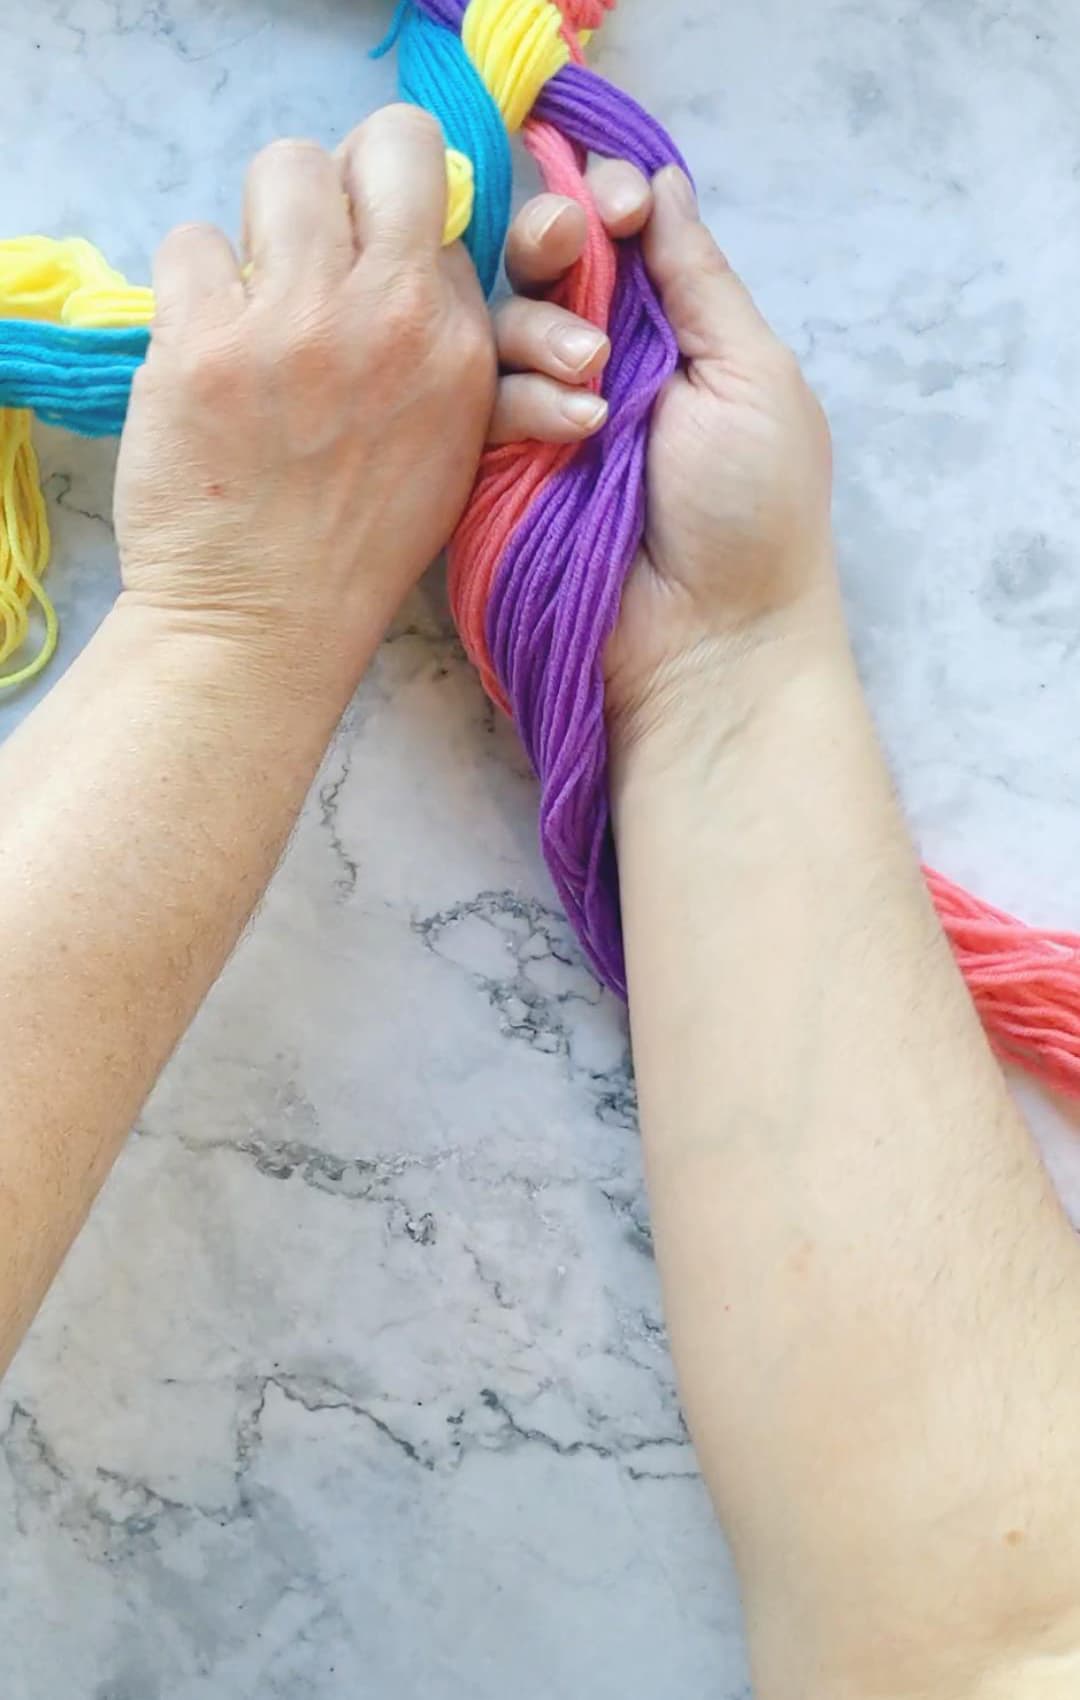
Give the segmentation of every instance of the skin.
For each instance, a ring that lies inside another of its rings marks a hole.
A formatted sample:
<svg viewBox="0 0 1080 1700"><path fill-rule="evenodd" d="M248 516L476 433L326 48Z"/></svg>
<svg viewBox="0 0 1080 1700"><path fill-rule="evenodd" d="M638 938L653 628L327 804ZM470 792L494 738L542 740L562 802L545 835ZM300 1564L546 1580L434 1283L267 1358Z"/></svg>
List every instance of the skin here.
<svg viewBox="0 0 1080 1700"><path fill-rule="evenodd" d="M670 171L649 186L627 166L598 169L593 189L613 234L639 230L686 360L658 408L650 449L649 527L606 663L635 1047L652 1203L674 1353L703 1470L739 1563L759 1700L1054 1700L1080 1692L1080 1492L1071 1466L1080 1416L1080 1254L978 1026L927 899L854 672L834 572L829 435L817 402L701 225L688 183ZM518 296L496 318L500 384L482 302L464 255L441 252L444 176L440 133L421 113L390 108L360 128L335 160L310 144L280 144L252 167L244 236L251 281L219 232L178 231L158 258L159 318L122 447L116 518L125 590L102 632L0 755L0 786L18 803L0 824L4 1121L0 1131L0 1357L14 1350L148 1091L263 892L333 729L396 606L457 521L484 438L575 440L598 426L583 387L608 356L606 341L538 297L578 257L585 234L579 209L543 196L516 223L507 258Z"/></svg>

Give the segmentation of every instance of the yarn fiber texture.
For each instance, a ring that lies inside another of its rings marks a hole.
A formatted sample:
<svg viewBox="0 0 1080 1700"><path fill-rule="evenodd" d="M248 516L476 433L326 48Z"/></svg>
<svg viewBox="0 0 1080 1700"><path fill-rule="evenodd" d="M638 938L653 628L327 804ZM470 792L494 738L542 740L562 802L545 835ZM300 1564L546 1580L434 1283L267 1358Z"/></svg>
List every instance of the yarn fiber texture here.
<svg viewBox="0 0 1080 1700"><path fill-rule="evenodd" d="M589 232L582 259L552 296L609 333L612 357L598 381L610 409L602 432L581 446L511 445L485 454L470 504L448 553L451 602L462 641L490 696L515 722L539 782L541 846L560 898L596 976L621 996L626 992L616 855L610 814L602 658L645 525L645 461L652 409L679 360L677 344L635 239L613 244L599 217L583 174L588 153L629 160L648 176L671 164L687 168L672 138L634 100L586 67L583 50L617 0L402 0L382 52L396 47L401 95L439 117L448 145L448 241L464 238L486 292L495 287L511 214L514 134L520 133L548 189L580 203ZM0 243L0 691L24 684L46 665L56 645L57 621L43 584L49 553L48 523L31 436L31 416L88 436L116 434L123 428L134 374L145 357L154 308L151 291L130 285L87 241L28 237ZM1063 1091L1080 1097L1080 936L1028 928L928 870L928 887L988 1033L998 1052ZM40 647L23 659L40 609Z"/></svg>

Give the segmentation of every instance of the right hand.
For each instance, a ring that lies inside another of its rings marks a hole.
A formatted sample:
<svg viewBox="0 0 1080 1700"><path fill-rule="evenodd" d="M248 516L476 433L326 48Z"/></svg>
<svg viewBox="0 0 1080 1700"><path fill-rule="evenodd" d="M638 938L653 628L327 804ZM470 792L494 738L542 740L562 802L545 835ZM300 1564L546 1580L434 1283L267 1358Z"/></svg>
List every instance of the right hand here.
<svg viewBox="0 0 1080 1700"><path fill-rule="evenodd" d="M832 467L829 426L792 353L773 334L701 221L691 184L675 167L660 173L651 186L630 165L604 163L590 173L592 191L609 230L619 237L643 230L645 260L678 338L684 364L657 403L649 450L647 531L625 590L620 619L607 651L608 711L616 736L654 719L688 679L760 628L820 606L839 621L830 519ZM507 263L517 287L533 290L555 282L580 253L586 227L576 207L552 224L550 196L525 208L512 234ZM554 429L557 367L546 364L547 378L505 379L497 417L501 441L516 433L563 439L582 430ZM499 335L505 364L524 366L523 303L511 309L515 345L509 362L506 334Z"/></svg>

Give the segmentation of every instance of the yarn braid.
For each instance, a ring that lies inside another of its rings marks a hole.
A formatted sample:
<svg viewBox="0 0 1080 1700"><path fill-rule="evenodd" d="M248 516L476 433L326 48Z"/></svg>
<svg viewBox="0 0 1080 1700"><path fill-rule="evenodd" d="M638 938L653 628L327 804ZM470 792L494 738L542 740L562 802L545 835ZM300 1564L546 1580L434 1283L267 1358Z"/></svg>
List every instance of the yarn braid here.
<svg viewBox="0 0 1080 1700"><path fill-rule="evenodd" d="M541 842L552 878L590 964L605 984L625 995L617 868L609 805L602 657L644 529L645 454L653 403L679 362L677 344L635 239L614 246L604 230L583 175L587 153L627 159L647 175L683 160L669 136L636 102L585 67L583 48L617 0L402 0L386 48L397 45L401 94L439 117L448 143L448 241L464 237L486 292L495 286L510 218L513 170L511 136L520 131L548 189L578 201L588 220L586 250L553 298L609 333L612 353L599 387L610 405L605 427L583 446L511 445L485 454L469 508L450 547L450 596L463 643L492 699L514 718L539 781ZM154 298L125 282L87 242L29 238L0 245L0 670L27 640L34 603L43 614L44 638L34 658L0 676L0 688L23 684L45 666L56 644L56 619L42 584L49 553L48 525L30 434L30 414L89 436L115 434L123 427L134 374L145 357ZM1080 1096L1080 936L1033 931L927 870L929 890L989 1035L999 1052L1062 1091Z"/></svg>
<svg viewBox="0 0 1080 1700"><path fill-rule="evenodd" d="M634 101L583 66L583 32L600 27L612 0L406 0L398 41L401 92L439 115L449 137L477 163L478 215L466 237L486 287L492 287L509 220L509 134L521 118L519 91L540 81L506 78L537 39L545 42L544 70L560 61L537 91L522 134L548 189L580 201L590 221L585 257L555 293L556 300L609 332L613 351L601 384L611 411L603 431L579 448L524 444L492 450L483 459L472 501L449 550L451 602L462 640L491 698L513 717L539 781L541 842L551 876L588 959L602 982L625 995L617 868L610 815L602 659L629 568L643 538L645 452L653 402L679 360L674 337L646 272L638 240L619 243L617 257L595 213L582 173L587 152L627 159L649 176L670 163L685 166L672 140ZM1080 936L1032 930L927 870L929 889L982 1019L999 1053L1069 1094L1080 1095Z"/></svg>

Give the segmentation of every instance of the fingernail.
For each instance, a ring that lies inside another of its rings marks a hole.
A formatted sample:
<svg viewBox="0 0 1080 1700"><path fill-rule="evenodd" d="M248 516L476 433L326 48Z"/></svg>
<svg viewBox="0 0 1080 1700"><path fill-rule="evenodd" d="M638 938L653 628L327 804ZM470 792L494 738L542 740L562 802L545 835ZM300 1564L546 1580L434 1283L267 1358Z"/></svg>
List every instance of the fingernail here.
<svg viewBox="0 0 1080 1700"><path fill-rule="evenodd" d="M565 417L573 424L588 431L594 431L600 428L606 420L609 412L608 403L601 397L586 391L567 394L563 399L562 406Z"/></svg>
<svg viewBox="0 0 1080 1700"><path fill-rule="evenodd" d="M594 196L606 222L618 224L628 222L641 215L648 203L649 186L637 169L621 161L607 161L595 168L593 175Z"/></svg>
<svg viewBox="0 0 1080 1700"><path fill-rule="evenodd" d="M678 167L669 167L664 174L665 186L672 199L684 215L689 218L697 218L699 214L699 205L695 189L688 176Z"/></svg>
<svg viewBox="0 0 1080 1700"><path fill-rule="evenodd" d="M536 246L542 245L556 225L564 216L568 209L568 203L564 202L553 208L542 208L533 215L529 222L529 236Z"/></svg>
<svg viewBox="0 0 1080 1700"><path fill-rule="evenodd" d="M639 216L645 203L644 198L633 186L620 186L609 191L605 208L608 217L611 222L622 223Z"/></svg>
<svg viewBox="0 0 1080 1700"><path fill-rule="evenodd" d="M598 356L607 343L607 337L599 331L585 326L558 327L549 333L549 345L559 361L571 372L581 372Z"/></svg>

